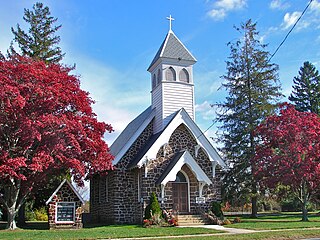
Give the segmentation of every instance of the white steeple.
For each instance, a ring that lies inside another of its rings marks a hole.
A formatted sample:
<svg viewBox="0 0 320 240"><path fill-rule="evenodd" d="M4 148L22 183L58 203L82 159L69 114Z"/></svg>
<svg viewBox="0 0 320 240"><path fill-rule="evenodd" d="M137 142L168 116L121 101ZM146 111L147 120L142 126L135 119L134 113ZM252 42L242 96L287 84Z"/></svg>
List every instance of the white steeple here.
<svg viewBox="0 0 320 240"><path fill-rule="evenodd" d="M174 20L171 15L167 18L170 22L169 31L149 67L148 70L151 74L151 83L152 88L151 92L152 98L152 108L155 108L156 114L154 128L154 133L160 132L172 118L172 115L183 107L193 120L195 119L194 98L193 69L193 64L197 62L193 56L172 31L171 21Z"/></svg>

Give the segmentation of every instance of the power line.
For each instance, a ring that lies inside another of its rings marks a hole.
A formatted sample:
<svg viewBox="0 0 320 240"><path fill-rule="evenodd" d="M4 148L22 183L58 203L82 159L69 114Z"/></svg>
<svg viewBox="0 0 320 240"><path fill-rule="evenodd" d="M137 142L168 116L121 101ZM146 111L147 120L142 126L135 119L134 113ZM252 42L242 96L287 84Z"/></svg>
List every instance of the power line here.
<svg viewBox="0 0 320 240"><path fill-rule="evenodd" d="M308 4L303 11L292 27L286 35L282 42L279 45L269 59L268 62L270 62L272 58L273 58L280 48L284 43L287 39L290 34L296 26L297 24L305 13L313 1L314 0L310 0Z"/></svg>

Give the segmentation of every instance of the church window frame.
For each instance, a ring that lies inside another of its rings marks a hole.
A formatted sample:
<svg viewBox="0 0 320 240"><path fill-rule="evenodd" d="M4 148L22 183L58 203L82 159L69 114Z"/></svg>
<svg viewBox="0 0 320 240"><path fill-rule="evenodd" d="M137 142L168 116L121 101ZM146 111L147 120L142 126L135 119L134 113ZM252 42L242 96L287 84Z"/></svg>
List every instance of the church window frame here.
<svg viewBox="0 0 320 240"><path fill-rule="evenodd" d="M157 75L153 74L152 81L152 88L155 88L157 85L157 81L156 83L157 79L156 81L156 76Z"/></svg>
<svg viewBox="0 0 320 240"><path fill-rule="evenodd" d="M141 173L137 172L137 200L140 204L141 200L141 195L140 180L140 174Z"/></svg>
<svg viewBox="0 0 320 240"><path fill-rule="evenodd" d="M186 83L190 83L190 76L188 71L184 68L180 70L179 75L179 81L182 82Z"/></svg>
<svg viewBox="0 0 320 240"><path fill-rule="evenodd" d="M109 178L107 175L105 178L105 201L108 202L109 202Z"/></svg>
<svg viewBox="0 0 320 240"><path fill-rule="evenodd" d="M100 176L98 179L98 185L97 183L98 187L98 192L97 190L98 194L98 202L101 203L102 201L101 189L102 185L101 178Z"/></svg>
<svg viewBox="0 0 320 240"><path fill-rule="evenodd" d="M166 71L166 80L169 81L176 81L176 72L174 68L173 67L169 67Z"/></svg>
<svg viewBox="0 0 320 240"><path fill-rule="evenodd" d="M161 73L160 69L158 69L157 78L157 85L161 83L162 79Z"/></svg>

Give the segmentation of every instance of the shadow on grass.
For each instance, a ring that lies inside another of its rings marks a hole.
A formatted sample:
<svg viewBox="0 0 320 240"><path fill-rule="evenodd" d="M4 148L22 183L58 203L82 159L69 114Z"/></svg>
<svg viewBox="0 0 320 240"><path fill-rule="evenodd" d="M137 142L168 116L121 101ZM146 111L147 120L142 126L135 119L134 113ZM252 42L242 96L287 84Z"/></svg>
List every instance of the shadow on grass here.
<svg viewBox="0 0 320 240"><path fill-rule="evenodd" d="M88 223L83 225L83 228L89 228L104 227L106 226L114 228L126 226L126 227L135 228L142 228L142 225L132 224L122 224L112 225L104 223Z"/></svg>
<svg viewBox="0 0 320 240"><path fill-rule="evenodd" d="M26 224L22 225L17 225L19 229L38 230L49 230L49 227L48 222L42 222L38 221L40 222L26 222ZM124 225L118 224L120 225L109 225L105 223L88 223L83 225L83 228L88 228L88 229L92 228L103 227L108 226L114 228L126 226L130 228L142 228L142 225L133 225L135 224L130 225L126 224ZM5 230L6 228L7 223L3 221L0 221L0 230Z"/></svg>
<svg viewBox="0 0 320 240"><path fill-rule="evenodd" d="M48 230L49 228L48 222L26 222L26 224L22 225L17 224L18 228L24 229L41 230ZM0 222L0 230L2 230L6 229L6 227L7 223L5 222Z"/></svg>

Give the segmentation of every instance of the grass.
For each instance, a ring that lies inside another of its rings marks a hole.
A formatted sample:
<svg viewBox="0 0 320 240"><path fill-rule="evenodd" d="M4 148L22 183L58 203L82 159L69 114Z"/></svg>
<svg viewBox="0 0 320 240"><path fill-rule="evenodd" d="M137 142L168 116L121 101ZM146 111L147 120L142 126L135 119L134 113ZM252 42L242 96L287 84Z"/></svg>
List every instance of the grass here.
<svg viewBox="0 0 320 240"><path fill-rule="evenodd" d="M289 231L267 232L261 232L245 234L229 235L201 236L197 236L190 238L175 238L175 240L184 240L188 239L193 240L206 240L210 239L215 240L282 240L297 239L310 238L319 237L320 235L320 230L313 230L309 229L305 230L301 230L295 229L297 230Z"/></svg>
<svg viewBox="0 0 320 240"><path fill-rule="evenodd" d="M315 228L320 227L320 216L316 214L309 214L309 222L301 222L302 215L298 213L283 213L281 214L263 215L256 218L245 217L241 217L242 222L235 224L229 226L235 228L240 228L258 230L292 229L297 228ZM232 220L232 216L228 218Z"/></svg>
<svg viewBox="0 0 320 240"><path fill-rule="evenodd" d="M170 236L206 234L218 233L222 231L218 231L210 229L198 228L176 228L172 227L156 228L144 228L140 226L134 225L119 225L115 226L104 226L98 227L86 228L75 230L42 230L20 229L16 231L0 230L0 239L19 239L23 240L28 239L39 239L43 240L44 239L48 240L55 239L99 239L116 238L139 237L149 237L151 238L157 236Z"/></svg>
<svg viewBox="0 0 320 240"><path fill-rule="evenodd" d="M171 236L179 236L175 239L182 239L209 240L207 239L224 240L236 239L243 240L249 239L266 240L272 240L279 239L283 240L290 239L297 239L320 236L320 217L316 214L309 214L309 222L301 222L301 214L295 213L288 213L284 214L278 214L260 215L257 219L243 216L241 218L242 222L240 223L229 225L226 227L236 228L251 229L259 231L254 233L231 235L224 234L220 235L211 235L222 232L203 228L175 228L171 227L163 228L146 228L136 225L99 226L91 226L77 230L47 230L48 226L47 223L29 222L24 228L16 231L0 230L0 239L44 239L48 240L57 239L97 239L120 238L131 238L148 237L152 240L154 237ZM6 225L0 223L0 229ZM192 237L182 237L185 235L192 235ZM228 217L232 221L234 217ZM200 234L207 234L206 236Z"/></svg>

